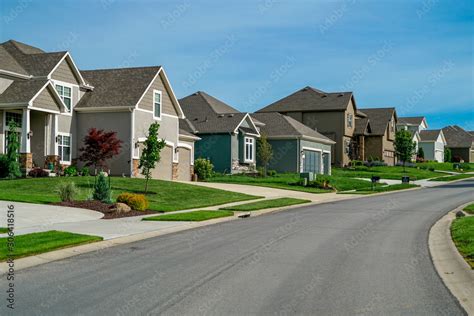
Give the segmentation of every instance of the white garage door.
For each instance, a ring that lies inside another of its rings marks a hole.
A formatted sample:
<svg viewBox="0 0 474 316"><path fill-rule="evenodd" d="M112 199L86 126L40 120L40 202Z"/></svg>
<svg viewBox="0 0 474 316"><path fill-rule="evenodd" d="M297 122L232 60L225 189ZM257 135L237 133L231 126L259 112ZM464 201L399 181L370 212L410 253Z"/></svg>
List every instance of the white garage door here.
<svg viewBox="0 0 474 316"><path fill-rule="evenodd" d="M190 181L191 179L190 167L191 161L191 152L189 149L180 147L182 148L179 148L179 154L178 175L178 180L183 181Z"/></svg>
<svg viewBox="0 0 474 316"><path fill-rule="evenodd" d="M172 180L172 166L173 148L169 146L166 146L161 150L160 155L160 160L156 167L152 172L152 175L153 179Z"/></svg>

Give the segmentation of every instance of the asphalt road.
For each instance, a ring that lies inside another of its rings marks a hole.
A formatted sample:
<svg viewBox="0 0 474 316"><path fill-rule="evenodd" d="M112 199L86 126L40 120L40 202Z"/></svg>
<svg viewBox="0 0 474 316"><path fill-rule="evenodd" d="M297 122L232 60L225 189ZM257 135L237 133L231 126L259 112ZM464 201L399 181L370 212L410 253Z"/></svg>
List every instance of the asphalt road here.
<svg viewBox="0 0 474 316"><path fill-rule="evenodd" d="M225 223L151 239L123 246L109 248L98 253L87 254L17 272L15 282L16 314L21 315L246 315L262 314L282 315L463 315L464 311L445 287L436 272L429 256L427 241L429 229L442 215L461 204L474 199L474 181L470 180L445 186L299 208L274 214ZM5 296L6 280L2 277L0 294ZM1 315L6 314L6 301L2 298Z"/></svg>

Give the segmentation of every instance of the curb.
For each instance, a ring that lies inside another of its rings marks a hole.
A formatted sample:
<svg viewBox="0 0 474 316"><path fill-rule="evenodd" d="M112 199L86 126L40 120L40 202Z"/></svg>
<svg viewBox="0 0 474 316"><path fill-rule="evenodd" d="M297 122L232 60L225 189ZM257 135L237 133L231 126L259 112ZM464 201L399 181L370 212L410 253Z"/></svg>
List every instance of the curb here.
<svg viewBox="0 0 474 316"><path fill-rule="evenodd" d="M452 294L459 302L469 315L474 315L474 272L458 251L452 240L450 229L452 221L455 219L455 213L473 202L469 202L458 207L451 211L436 222L430 229L428 241L430 254L434 265L437 272L446 286Z"/></svg>

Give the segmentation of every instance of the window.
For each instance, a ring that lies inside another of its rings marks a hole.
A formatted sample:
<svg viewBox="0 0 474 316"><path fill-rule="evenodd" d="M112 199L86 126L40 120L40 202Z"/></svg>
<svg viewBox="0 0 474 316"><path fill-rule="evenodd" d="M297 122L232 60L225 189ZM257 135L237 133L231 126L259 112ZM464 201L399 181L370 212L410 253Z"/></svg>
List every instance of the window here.
<svg viewBox="0 0 474 316"><path fill-rule="evenodd" d="M14 121L19 129L20 128L22 127L22 114L18 113L10 112L6 112L6 116L5 120L6 126L12 121Z"/></svg>
<svg viewBox="0 0 474 316"><path fill-rule="evenodd" d="M65 104L69 112L71 111L72 97L72 91L70 87L68 87L56 84L56 89L59 95Z"/></svg>
<svg viewBox="0 0 474 316"><path fill-rule="evenodd" d="M62 163L71 161L71 136L63 135L58 135L58 154Z"/></svg>
<svg viewBox="0 0 474 316"><path fill-rule="evenodd" d="M254 158L254 140L253 138L245 137L245 144L244 157L244 161L249 162L253 162Z"/></svg>
<svg viewBox="0 0 474 316"><path fill-rule="evenodd" d="M153 107L154 117L159 119L161 118L162 104L162 92L158 90L154 90L153 105Z"/></svg>
<svg viewBox="0 0 474 316"><path fill-rule="evenodd" d="M353 126L353 114L349 113L347 115L347 127L352 128Z"/></svg>
<svg viewBox="0 0 474 316"><path fill-rule="evenodd" d="M391 131L394 132L395 132L395 127L394 120L392 120L390 121L391 127Z"/></svg>

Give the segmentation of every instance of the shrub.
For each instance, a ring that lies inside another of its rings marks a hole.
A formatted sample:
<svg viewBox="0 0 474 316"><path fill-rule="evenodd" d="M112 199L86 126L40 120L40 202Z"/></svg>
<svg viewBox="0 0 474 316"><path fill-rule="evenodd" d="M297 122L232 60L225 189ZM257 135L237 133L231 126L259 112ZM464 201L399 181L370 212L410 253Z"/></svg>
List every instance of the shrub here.
<svg viewBox="0 0 474 316"><path fill-rule="evenodd" d="M257 167L257 171L258 177L264 177L265 171L263 167Z"/></svg>
<svg viewBox="0 0 474 316"><path fill-rule="evenodd" d="M77 174L77 168L74 166L69 166L64 169L64 175L67 176L76 176Z"/></svg>
<svg viewBox="0 0 474 316"><path fill-rule="evenodd" d="M117 202L123 203L128 205L129 206L133 209L139 211L143 211L147 209L149 204L148 201L144 195L139 194L135 194L124 192L126 193L121 193L117 198Z"/></svg>
<svg viewBox="0 0 474 316"><path fill-rule="evenodd" d="M74 182L61 182L58 186L57 191L60 197L61 201L73 201L78 192Z"/></svg>
<svg viewBox="0 0 474 316"><path fill-rule="evenodd" d="M49 175L49 173L41 168L34 168L29 171L28 176L35 178L42 177L48 177Z"/></svg>
<svg viewBox="0 0 474 316"><path fill-rule="evenodd" d="M90 175L90 171L89 167L83 167L80 172L80 175L83 176L88 176Z"/></svg>
<svg viewBox="0 0 474 316"><path fill-rule="evenodd" d="M95 200L97 200L106 203L110 203L112 202L111 197L111 190L105 175L103 172L101 172L94 187L93 198Z"/></svg>
<svg viewBox="0 0 474 316"><path fill-rule="evenodd" d="M428 170L434 172L435 170L435 168L433 167L429 167Z"/></svg>
<svg viewBox="0 0 474 316"><path fill-rule="evenodd" d="M194 165L194 171L198 176L198 178L204 180L212 176L213 170L214 167L210 161L210 160L203 158L199 158L195 160Z"/></svg>
<svg viewBox="0 0 474 316"><path fill-rule="evenodd" d="M460 166L461 169L465 170L469 170L471 169L471 165L470 167L469 163L461 163Z"/></svg>
<svg viewBox="0 0 474 316"><path fill-rule="evenodd" d="M277 175L277 171L275 170L268 170L267 173L267 175L273 177Z"/></svg>
<svg viewBox="0 0 474 316"><path fill-rule="evenodd" d="M363 166L364 164L364 162L360 160L353 160L351 161L351 165L352 167L359 166Z"/></svg>
<svg viewBox="0 0 474 316"><path fill-rule="evenodd" d="M462 158L459 156L457 155L452 157L452 162L458 163L461 162Z"/></svg>
<svg viewBox="0 0 474 316"><path fill-rule="evenodd" d="M8 161L6 155L2 155L4 154L0 155L0 178L6 178L8 175Z"/></svg>
<svg viewBox="0 0 474 316"><path fill-rule="evenodd" d="M365 166L369 167L380 166L387 166L387 164L385 162L376 160L371 160L373 161L369 161L365 163Z"/></svg>
<svg viewBox="0 0 474 316"><path fill-rule="evenodd" d="M405 168L406 167L414 168L417 167L416 163L408 162L406 162L405 164ZM403 162L398 162L394 165L398 166L402 166L404 165Z"/></svg>

